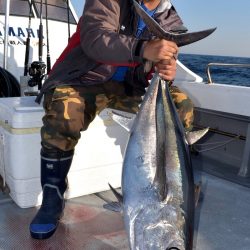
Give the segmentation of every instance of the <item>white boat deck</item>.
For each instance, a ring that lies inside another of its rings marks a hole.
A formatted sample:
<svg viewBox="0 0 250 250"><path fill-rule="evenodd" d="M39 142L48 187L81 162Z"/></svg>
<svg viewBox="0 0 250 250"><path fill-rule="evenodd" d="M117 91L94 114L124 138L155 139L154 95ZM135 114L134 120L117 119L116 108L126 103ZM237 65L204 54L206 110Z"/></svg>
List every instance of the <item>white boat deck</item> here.
<svg viewBox="0 0 250 250"><path fill-rule="evenodd" d="M31 220L36 212L37 208L28 208L24 209L20 208L9 198L1 194L0 211L0 249L6 250L11 249L24 249L28 250L37 249L52 249L69 250L73 249L96 250L124 250L129 249L127 240L123 225L122 215L103 209L102 205L105 203L100 196L110 199L115 199L109 190L98 194L94 194L71 199L67 201L64 215L56 233L49 240L35 240L30 237L28 228ZM221 179L205 173L198 172L198 178L202 178L202 198L196 210L196 219L194 245L194 249L199 250L250 250L250 238L249 234L250 228L249 218L250 216L250 195L249 188Z"/></svg>

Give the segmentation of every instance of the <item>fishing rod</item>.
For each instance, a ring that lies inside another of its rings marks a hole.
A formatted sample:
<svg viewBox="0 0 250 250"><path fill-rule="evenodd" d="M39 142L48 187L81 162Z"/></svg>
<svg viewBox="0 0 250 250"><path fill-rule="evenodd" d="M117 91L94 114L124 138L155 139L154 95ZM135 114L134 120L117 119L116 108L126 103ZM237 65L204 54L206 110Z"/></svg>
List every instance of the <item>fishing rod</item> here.
<svg viewBox="0 0 250 250"><path fill-rule="evenodd" d="M26 43L25 54L24 71L24 76L27 76L28 74L29 67L28 62L29 64L29 59L30 43L30 32L31 26L32 10L32 0L27 2L29 2L30 11L29 9L29 18L28 29Z"/></svg>
<svg viewBox="0 0 250 250"><path fill-rule="evenodd" d="M39 31L38 33L39 37L39 41L38 46L39 46L38 50L38 54L39 60L34 62L32 62L31 66L29 69L29 74L32 78L28 81L28 85L31 87L38 85L38 90L40 90L42 85L42 81L45 75L46 64L44 63L42 59L43 55L43 31L42 14L43 4L43 0L41 0L40 3L40 18Z"/></svg>
<svg viewBox="0 0 250 250"><path fill-rule="evenodd" d="M49 33L48 18L48 7L47 0L45 0L46 13L45 17L46 21L46 28L47 44L47 73L48 75L51 69L51 59L50 55L49 40Z"/></svg>
<svg viewBox="0 0 250 250"><path fill-rule="evenodd" d="M67 8L67 14L68 28L68 42L70 39L70 35L71 37L70 30L70 13L69 0L66 0Z"/></svg>

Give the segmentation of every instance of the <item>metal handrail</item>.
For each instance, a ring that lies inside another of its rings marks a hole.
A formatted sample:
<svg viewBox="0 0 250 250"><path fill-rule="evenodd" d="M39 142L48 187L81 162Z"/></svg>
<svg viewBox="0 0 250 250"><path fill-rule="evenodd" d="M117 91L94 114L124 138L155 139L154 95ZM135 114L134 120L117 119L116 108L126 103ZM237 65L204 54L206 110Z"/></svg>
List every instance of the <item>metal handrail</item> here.
<svg viewBox="0 0 250 250"><path fill-rule="evenodd" d="M238 67L243 67L241 68L245 67L250 68L250 64L239 64L223 63L209 63L207 66L206 73L207 71L208 83L209 84L213 83L212 82L211 74L210 73L210 68L208 67L213 66L223 66Z"/></svg>

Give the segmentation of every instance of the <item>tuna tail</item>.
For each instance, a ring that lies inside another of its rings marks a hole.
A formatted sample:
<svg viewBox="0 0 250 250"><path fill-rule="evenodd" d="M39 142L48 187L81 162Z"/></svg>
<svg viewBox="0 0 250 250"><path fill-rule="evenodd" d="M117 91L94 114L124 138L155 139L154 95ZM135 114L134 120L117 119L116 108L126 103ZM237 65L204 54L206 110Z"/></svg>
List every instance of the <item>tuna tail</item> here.
<svg viewBox="0 0 250 250"><path fill-rule="evenodd" d="M137 13L142 19L151 33L158 38L167 40L172 41L176 43L178 47L190 44L200 40L208 36L213 33L216 29L217 28L213 28L201 31L189 33L176 33L178 34L168 32L163 29L140 5L139 3L134 0L133 2L134 4L135 9Z"/></svg>

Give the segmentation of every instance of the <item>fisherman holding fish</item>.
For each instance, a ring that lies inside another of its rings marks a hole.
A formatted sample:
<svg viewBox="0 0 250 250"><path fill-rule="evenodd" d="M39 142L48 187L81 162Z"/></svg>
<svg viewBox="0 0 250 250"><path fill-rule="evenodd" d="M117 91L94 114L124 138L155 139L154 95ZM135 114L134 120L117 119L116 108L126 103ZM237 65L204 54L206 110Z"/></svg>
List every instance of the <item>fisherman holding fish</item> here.
<svg viewBox="0 0 250 250"><path fill-rule="evenodd" d="M38 96L37 101L39 103L44 95L43 104L45 113L41 130L41 183L43 190L43 199L41 207L30 225L30 232L32 237L38 239L47 239L55 232L64 209L64 193L67 187L67 176L74 153L74 149L80 137L80 132L86 130L97 114L106 107L133 113L137 113L152 73L158 72L161 78L170 82L174 80L176 73L176 60L178 53L178 47L174 42L156 38L150 33L145 24L136 13L131 0L86 0L83 14L79 21L76 31L71 38L67 46L53 67ZM172 4L167 0L144 0L138 2L145 11L165 30L175 33L181 33L187 31ZM193 118L193 105L189 98L176 87L171 85L171 94L181 119L186 130L191 130Z"/></svg>

